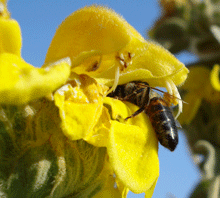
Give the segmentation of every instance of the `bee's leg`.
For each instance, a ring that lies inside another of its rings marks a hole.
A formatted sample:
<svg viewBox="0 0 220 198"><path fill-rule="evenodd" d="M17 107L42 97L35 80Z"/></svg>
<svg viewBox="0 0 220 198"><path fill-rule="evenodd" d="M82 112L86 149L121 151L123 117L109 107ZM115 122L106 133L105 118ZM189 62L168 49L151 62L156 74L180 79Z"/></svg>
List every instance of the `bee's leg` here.
<svg viewBox="0 0 220 198"><path fill-rule="evenodd" d="M148 107L150 100L151 89L152 88L148 87L144 89L142 96L139 102L137 103L142 105L139 106L145 106L143 104L147 105Z"/></svg>
<svg viewBox="0 0 220 198"><path fill-rule="evenodd" d="M135 112L130 116L126 118L125 117L125 121L126 121L131 118L136 116L144 111L146 107L144 106L142 107Z"/></svg>
<svg viewBox="0 0 220 198"><path fill-rule="evenodd" d="M121 100L125 101L128 101L137 95L137 92L133 92L133 93L126 96Z"/></svg>

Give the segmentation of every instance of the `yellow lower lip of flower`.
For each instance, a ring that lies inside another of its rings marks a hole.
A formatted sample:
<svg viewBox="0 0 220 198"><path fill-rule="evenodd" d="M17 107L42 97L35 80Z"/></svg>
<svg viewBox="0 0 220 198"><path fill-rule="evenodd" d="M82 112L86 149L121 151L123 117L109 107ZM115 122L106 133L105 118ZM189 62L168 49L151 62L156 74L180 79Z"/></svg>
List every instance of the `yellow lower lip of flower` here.
<svg viewBox="0 0 220 198"><path fill-rule="evenodd" d="M109 136L110 141L107 149L110 161L116 174L120 179L132 192L137 193L142 193L148 191L155 182L156 182L159 175L159 166L157 148L158 141L155 136L155 133L147 142L146 136L140 128L120 123L113 121L112 124L112 129Z"/></svg>
<svg viewBox="0 0 220 198"><path fill-rule="evenodd" d="M149 119L145 113L142 113L137 116L126 121L123 120L129 116L139 108L131 103L126 102L124 103L115 99L109 98L108 97L104 99L104 104L107 105L108 104L111 108L111 116L113 120L111 122L111 126L109 136L109 143L107 147L107 150L109 157L110 162L116 175L123 184L130 190L135 193L140 193L152 191L155 189L151 187L156 184L159 174L158 146L158 140L150 122Z"/></svg>

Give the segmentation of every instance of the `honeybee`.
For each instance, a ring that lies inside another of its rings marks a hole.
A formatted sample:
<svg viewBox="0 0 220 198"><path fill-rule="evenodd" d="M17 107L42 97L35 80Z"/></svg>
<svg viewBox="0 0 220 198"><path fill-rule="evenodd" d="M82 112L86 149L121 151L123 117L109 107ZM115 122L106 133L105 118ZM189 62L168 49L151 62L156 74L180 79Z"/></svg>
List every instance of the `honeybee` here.
<svg viewBox="0 0 220 198"><path fill-rule="evenodd" d="M150 87L148 83L144 82L137 81L133 81L126 84L118 85L114 92L111 92L108 96L124 101L130 102L136 105L140 108L130 116L125 119L126 120L136 116L144 111L148 116L153 127L155 131L160 144L171 151L174 151L178 143L178 131L177 126L178 124L174 117L170 108L170 104L165 100L156 92L153 90L155 89L159 91L158 89Z"/></svg>

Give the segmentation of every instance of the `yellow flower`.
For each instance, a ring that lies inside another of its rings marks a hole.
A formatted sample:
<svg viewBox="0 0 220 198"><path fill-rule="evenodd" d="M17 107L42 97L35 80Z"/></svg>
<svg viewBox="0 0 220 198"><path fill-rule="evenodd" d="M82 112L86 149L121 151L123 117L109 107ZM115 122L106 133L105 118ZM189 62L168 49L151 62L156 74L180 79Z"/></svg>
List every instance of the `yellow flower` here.
<svg viewBox="0 0 220 198"><path fill-rule="evenodd" d="M180 98L176 85L181 85L187 77L188 69L172 55L163 48L151 42L146 41L142 36L119 15L110 9L99 6L89 6L78 10L72 14L59 26L48 50L45 61L45 65L66 57L70 57L72 64L72 72L70 77L66 84L56 91L54 95L55 104L59 109L61 120L61 126L64 133L70 140L77 140L82 139L91 144L97 147L106 147L109 160L116 178L115 182L118 184L118 189L122 197L126 197L128 190L138 193L146 192L146 197L151 197L159 175L158 146L158 141L147 115L143 113L134 118L125 121L124 119L129 116L139 108L129 103L106 97L107 94L119 84L127 83L134 80L140 80L148 82L152 86L157 86L166 87L169 93ZM110 194L119 193L113 190ZM106 191L102 191L106 195ZM112 87L109 92L109 87Z"/></svg>
<svg viewBox="0 0 220 198"><path fill-rule="evenodd" d="M186 92L183 99L189 104L184 104L184 110L183 114L180 115L179 120L181 124L188 124L192 121L196 114L201 104L202 100L205 100L211 103L219 103L220 99L219 84L219 66L215 65L212 70L210 68L200 65L202 66L194 66L190 67L190 72L187 80L183 86L182 85L181 89Z"/></svg>

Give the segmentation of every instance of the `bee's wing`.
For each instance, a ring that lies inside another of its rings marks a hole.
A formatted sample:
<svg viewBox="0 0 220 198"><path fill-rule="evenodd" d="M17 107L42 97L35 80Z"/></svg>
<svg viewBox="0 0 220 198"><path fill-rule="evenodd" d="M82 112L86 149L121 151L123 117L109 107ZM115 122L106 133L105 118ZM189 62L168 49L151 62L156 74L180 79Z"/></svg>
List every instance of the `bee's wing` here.
<svg viewBox="0 0 220 198"><path fill-rule="evenodd" d="M162 96L158 93L151 89L150 90L150 99L155 98L153 97L157 97L162 98Z"/></svg>

